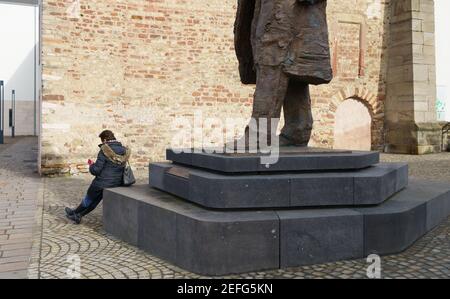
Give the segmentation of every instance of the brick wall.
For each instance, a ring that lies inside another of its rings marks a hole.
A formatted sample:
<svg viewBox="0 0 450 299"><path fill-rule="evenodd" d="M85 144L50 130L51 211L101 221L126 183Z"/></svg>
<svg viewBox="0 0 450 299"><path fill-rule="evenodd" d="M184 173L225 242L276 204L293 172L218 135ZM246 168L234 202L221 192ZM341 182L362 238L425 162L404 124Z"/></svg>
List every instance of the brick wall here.
<svg viewBox="0 0 450 299"><path fill-rule="evenodd" d="M42 46L43 78L41 151L41 169L43 174L86 172L85 161L97 153L98 132L106 128L113 129L122 141L133 148L133 164L144 168L149 161L163 160L165 148L169 146L173 135L179 132L179 127L173 125L175 118L182 116L193 119L195 111L201 110L203 117L219 117L224 120L229 117L241 117L242 129L250 115L254 87L240 85L233 45L233 27L236 0L118 0L80 0L78 5L74 0L43 0ZM372 132L373 146L378 149L384 144L383 132L386 64L385 50L386 0L329 0L328 11L335 80L329 85L312 88L315 123L312 145L327 147L333 147L334 115L339 104L347 98L356 98L365 104L373 118Z"/></svg>

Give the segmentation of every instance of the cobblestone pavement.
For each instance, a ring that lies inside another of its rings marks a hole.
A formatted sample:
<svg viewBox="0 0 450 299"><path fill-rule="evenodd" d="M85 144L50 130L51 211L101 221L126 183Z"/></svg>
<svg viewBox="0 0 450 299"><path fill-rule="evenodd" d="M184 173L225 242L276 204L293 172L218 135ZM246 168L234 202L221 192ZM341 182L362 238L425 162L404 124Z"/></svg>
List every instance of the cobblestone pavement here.
<svg viewBox="0 0 450 299"><path fill-rule="evenodd" d="M102 228L102 205L90 215L84 218L82 224L78 226L71 224L64 216L63 206L77 206L90 182L91 177L82 175L68 178L42 178L43 194L37 197L37 229L33 237L33 248L28 274L30 278L67 278L78 256L80 260L81 278L202 278L202 277L185 271L169 264L136 248L107 235ZM382 257L382 278L450 278L450 219L422 238L413 246L402 254ZM355 260L289 269L259 272L225 277L226 278L366 278L366 269L368 265L365 260ZM384 161L409 161L411 168L411 174L424 178L433 178L450 182L450 153L417 157L393 155L383 155ZM147 180L148 174L139 172L140 181L143 183ZM30 177L34 178L33 172L29 169Z"/></svg>
<svg viewBox="0 0 450 299"><path fill-rule="evenodd" d="M41 180L37 174L36 169L37 146L35 138L21 138L13 139L7 138L4 145L0 145L0 278L26 278L31 254L33 229L37 228L35 221L35 215L37 207L37 199L41 193Z"/></svg>

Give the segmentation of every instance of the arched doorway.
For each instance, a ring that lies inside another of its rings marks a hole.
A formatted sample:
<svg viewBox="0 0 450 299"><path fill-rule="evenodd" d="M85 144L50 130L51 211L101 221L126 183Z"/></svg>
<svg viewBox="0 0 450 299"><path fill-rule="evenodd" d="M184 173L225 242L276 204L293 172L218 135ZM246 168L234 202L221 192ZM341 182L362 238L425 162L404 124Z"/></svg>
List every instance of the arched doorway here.
<svg viewBox="0 0 450 299"><path fill-rule="evenodd" d="M354 99L348 99L340 104L337 109L335 116L334 139L334 148L337 149L362 150L371 150L371 136L372 118L367 107L359 101Z"/></svg>

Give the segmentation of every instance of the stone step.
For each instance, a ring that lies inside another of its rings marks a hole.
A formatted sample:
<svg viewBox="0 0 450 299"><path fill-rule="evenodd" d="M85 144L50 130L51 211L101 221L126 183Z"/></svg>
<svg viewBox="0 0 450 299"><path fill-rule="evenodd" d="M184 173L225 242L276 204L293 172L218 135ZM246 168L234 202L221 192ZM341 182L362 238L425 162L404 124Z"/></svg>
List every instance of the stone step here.
<svg viewBox="0 0 450 299"><path fill-rule="evenodd" d="M408 182L408 165L403 163L381 164L357 171L289 173L244 174L236 174L230 175L182 166L170 163L152 163L150 167L150 186L180 197L208 208L223 209L266 208L314 207L333 206L357 206L376 205L381 203L407 186Z"/></svg>
<svg viewBox="0 0 450 299"><path fill-rule="evenodd" d="M178 150L166 149L166 160L189 166L227 173L275 172L312 171L356 170L366 168L380 162L380 156L379 152L350 151L343 151L313 148L288 147L279 149L279 154L275 156L276 161L268 155L245 153L240 154L238 153L233 154L209 153L205 151L197 151L193 149L182 149Z"/></svg>
<svg viewBox="0 0 450 299"><path fill-rule="evenodd" d="M450 215L450 187L448 183L436 183L412 179L408 187L379 206L364 208L275 210L245 211L226 211L208 210L157 190L152 189L145 185L104 190L103 219L104 229L110 234L189 271L204 275L223 275L324 263L343 260L364 258L371 254L381 255L398 253L404 250Z"/></svg>

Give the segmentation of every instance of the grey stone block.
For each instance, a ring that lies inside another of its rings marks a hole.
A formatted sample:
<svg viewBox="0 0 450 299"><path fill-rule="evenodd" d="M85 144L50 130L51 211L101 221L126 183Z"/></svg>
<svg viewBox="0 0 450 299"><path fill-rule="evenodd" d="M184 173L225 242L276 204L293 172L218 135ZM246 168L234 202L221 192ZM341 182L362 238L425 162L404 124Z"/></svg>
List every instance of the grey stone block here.
<svg viewBox="0 0 450 299"><path fill-rule="evenodd" d="M374 167L368 168L355 173L354 192L354 201L355 205L367 205L380 204L407 186L408 182L408 168L407 164L396 163L390 164L385 164L381 163Z"/></svg>
<svg viewBox="0 0 450 299"><path fill-rule="evenodd" d="M408 185L409 181L409 167L407 163L381 163L377 165L380 168L391 169L395 169L396 171L396 183L395 188L396 192L397 192L403 189Z"/></svg>
<svg viewBox="0 0 450 299"><path fill-rule="evenodd" d="M167 149L166 152L166 158L168 161L172 161L183 164L188 165L193 165L192 160L193 154L189 153L190 149L182 149L178 151L171 149Z"/></svg>
<svg viewBox="0 0 450 299"><path fill-rule="evenodd" d="M427 230L432 230L448 217L450 214L450 196L448 192L431 201L427 203Z"/></svg>
<svg viewBox="0 0 450 299"><path fill-rule="evenodd" d="M119 188L111 190L106 194L108 198L105 203L107 207L104 216L116 229L110 232L121 239L131 243L132 240L122 233L134 225L138 233L137 244L133 239L133 244L156 256L171 262L190 271L204 275L221 275L279 268L279 220L275 212L271 211L248 212L242 211L237 211L229 213L205 210L171 196L145 186L137 186L129 188ZM117 202L111 205L110 198L119 198L126 203L129 197L134 197L137 215L125 214L119 219L107 211L117 206ZM117 227L127 228L121 230Z"/></svg>
<svg viewBox="0 0 450 299"><path fill-rule="evenodd" d="M177 219L178 213L188 213L191 205L182 201L175 197L165 193L142 186L132 187L142 194L139 201L139 218L138 247L158 257L176 264L177 252Z"/></svg>
<svg viewBox="0 0 450 299"><path fill-rule="evenodd" d="M427 230L431 230L438 226L443 221L450 215L450 200L448 200L448 195L439 198L434 201L429 203L427 206Z"/></svg>
<svg viewBox="0 0 450 299"><path fill-rule="evenodd" d="M139 226L138 207L139 201L135 200L139 195L125 188L117 188L115 189L108 189L104 190L103 211L103 227L106 232L130 244L137 246L138 242L138 230Z"/></svg>
<svg viewBox="0 0 450 299"><path fill-rule="evenodd" d="M235 212L231 213L215 212L199 212L196 217L179 215L177 219L177 265L191 271L205 275L225 275L279 268L279 222L275 212Z"/></svg>
<svg viewBox="0 0 450 299"><path fill-rule="evenodd" d="M354 170L366 168L376 164L380 161L378 152L355 152L357 151L349 153L335 154L322 155L324 154L284 155L281 154L277 163L270 165L266 165L260 160L258 164L258 171L263 172L295 171L319 171Z"/></svg>
<svg viewBox="0 0 450 299"><path fill-rule="evenodd" d="M287 151L289 152L280 152L277 163L268 165L264 163L260 154L238 154L234 155L205 153L197 152L188 152L191 150L183 150L183 152L178 154L173 150L167 149L166 154L167 160L186 165L216 171L228 173L274 172L311 171L321 170L322 171L328 170L332 171L339 170L353 170L366 168L379 163L379 152L363 152L357 151L341 152L331 150L325 153L303 152Z"/></svg>
<svg viewBox="0 0 450 299"><path fill-rule="evenodd" d="M424 205L420 205L402 213L387 213L383 215L377 215L365 214L365 225L366 229L365 236L366 241L365 250L366 255L375 253L380 255L391 254L401 252L406 249L411 245L419 238L425 234L426 222L426 209Z"/></svg>
<svg viewBox="0 0 450 299"><path fill-rule="evenodd" d="M304 173L258 174L225 174L187 167L182 167L189 173L188 178L175 176L166 172L173 167L178 168L177 164L163 163L157 163L150 166L156 172L150 174L150 186L157 188L208 208L225 209L256 208L277 208L300 207L371 205L375 205L381 203L406 186L408 180L407 175L407 165L401 164L381 164L362 170L356 171Z"/></svg>
<svg viewBox="0 0 450 299"><path fill-rule="evenodd" d="M352 205L354 204L354 179L350 174L329 173L331 174L325 173L321 174L309 174L292 176L290 183L290 207L332 206L341 205L341 206Z"/></svg>
<svg viewBox="0 0 450 299"><path fill-rule="evenodd" d="M254 170L258 169L258 159L249 159L245 157L233 157L224 155L210 154L204 154L192 154L192 166L217 171L228 173L239 173L241 169L250 169Z"/></svg>
<svg viewBox="0 0 450 299"><path fill-rule="evenodd" d="M403 251L415 242L415 241L426 233L426 223L427 217L426 202L432 199L437 194L433 193L421 192L420 187L415 186L406 188L406 189L379 206L368 208L354 209L364 215L365 255L374 254L378 254L383 255L397 253Z"/></svg>
<svg viewBox="0 0 450 299"><path fill-rule="evenodd" d="M171 164L163 163L152 163L150 164L149 165L149 180L150 186L161 190L165 190L164 185L165 172L171 167Z"/></svg>
<svg viewBox="0 0 450 299"><path fill-rule="evenodd" d="M378 254L382 255L398 253L406 249L425 233L426 218L425 215L426 211L425 206L421 205L414 208L409 211L401 213L387 213L383 215L377 215L365 214L365 225L366 229L365 236L365 251L366 255L373 254Z"/></svg>
<svg viewBox="0 0 450 299"><path fill-rule="evenodd" d="M149 204L143 202L139 202L139 213L138 217L140 224L138 230L138 247L168 261L174 261L176 258L176 245L177 241L176 228L176 214L169 210Z"/></svg>
<svg viewBox="0 0 450 299"><path fill-rule="evenodd" d="M449 188L450 184L446 182L426 182L426 183L413 179L413 184L421 187L422 190L426 190L427 193L434 193L435 197L426 203L427 215L426 224L428 232L433 229L437 226L443 221L450 215L450 192ZM421 195L421 199L425 196Z"/></svg>
<svg viewBox="0 0 450 299"><path fill-rule="evenodd" d="M189 198L189 180L186 178L178 176L168 173L175 165L167 163L151 163L149 167L149 182L150 186L157 189L162 190L176 196L183 198Z"/></svg>
<svg viewBox="0 0 450 299"><path fill-rule="evenodd" d="M409 168L408 164L404 164L397 163L401 166L397 171L396 192L397 192L403 189L408 186L409 180Z"/></svg>
<svg viewBox="0 0 450 299"><path fill-rule="evenodd" d="M189 198L189 181L188 179L169 174L166 174L164 180L164 186L165 190L170 190L170 193L174 195L178 196L182 198Z"/></svg>
<svg viewBox="0 0 450 299"><path fill-rule="evenodd" d="M289 211L278 212L280 219L280 228L281 236L280 251L281 267L292 267L336 261L346 259L354 259L363 257L364 250L363 221L363 217L360 213L347 209L336 209L330 210L323 209L319 210Z"/></svg>
<svg viewBox="0 0 450 299"><path fill-rule="evenodd" d="M190 177L190 190L188 199L193 202L197 203L209 208L216 208L221 209L232 208L257 208L286 207L290 205L290 189L289 191L290 182L289 178L285 176L278 177L268 176L226 176L203 172L194 172Z"/></svg>
<svg viewBox="0 0 450 299"><path fill-rule="evenodd" d="M385 254L397 253L406 249L411 245L419 238L432 229L450 215L450 185L447 183L442 183L411 179L408 187L381 205L371 208L367 208L355 209L364 215L365 221L365 252L367 255L372 253Z"/></svg>

